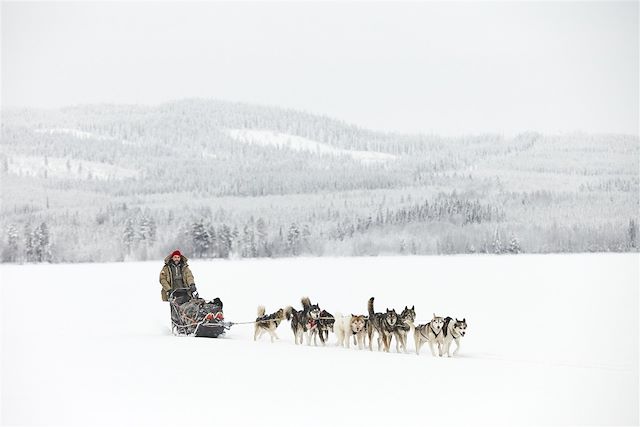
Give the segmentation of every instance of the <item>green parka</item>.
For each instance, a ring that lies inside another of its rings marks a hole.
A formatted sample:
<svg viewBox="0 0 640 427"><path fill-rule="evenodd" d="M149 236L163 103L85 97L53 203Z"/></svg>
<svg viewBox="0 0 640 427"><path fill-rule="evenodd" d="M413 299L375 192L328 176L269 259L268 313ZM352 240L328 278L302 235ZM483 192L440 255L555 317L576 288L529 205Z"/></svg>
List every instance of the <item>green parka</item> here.
<svg viewBox="0 0 640 427"><path fill-rule="evenodd" d="M168 292L175 289L172 282L173 277L170 270L169 263L173 263L171 254L164 259L164 265L160 273L159 280L162 286L161 297L163 301L168 301ZM188 259L183 255L181 255L181 260L179 264L182 268L182 272L184 285L188 287L194 283L194 277L188 265Z"/></svg>

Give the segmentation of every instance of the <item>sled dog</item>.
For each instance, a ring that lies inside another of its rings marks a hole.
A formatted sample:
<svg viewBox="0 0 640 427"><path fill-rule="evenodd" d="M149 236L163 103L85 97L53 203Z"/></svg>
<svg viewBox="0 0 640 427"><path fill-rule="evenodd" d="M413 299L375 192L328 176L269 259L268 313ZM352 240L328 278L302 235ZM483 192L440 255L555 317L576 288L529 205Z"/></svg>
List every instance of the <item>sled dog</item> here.
<svg viewBox="0 0 640 427"><path fill-rule="evenodd" d="M291 327L294 334L294 339L296 344L302 344L304 333L307 332L307 342L308 346L313 332L314 342L317 335L317 320L320 316L320 309L318 304L311 304L308 297L303 297L301 301L303 309L299 311L290 306L285 309L285 315L287 319L291 321Z"/></svg>
<svg viewBox="0 0 640 427"><path fill-rule="evenodd" d="M256 322L254 325L254 341L258 340L267 331L271 337L271 342L279 338L276 333L276 330L279 325L285 318L284 311L282 308L271 314L265 315L265 306L258 306Z"/></svg>
<svg viewBox="0 0 640 427"><path fill-rule="evenodd" d="M353 336L353 344L358 346L359 349L363 349L367 332L367 320L365 315L357 315L351 314L347 316L343 316L338 313L336 315L336 322L334 328L337 338L337 345L349 348L350 346L350 340Z"/></svg>
<svg viewBox="0 0 640 427"><path fill-rule="evenodd" d="M443 328L444 334L444 349L443 353L450 357L450 347L452 342L455 341L456 345L456 348L453 353L454 357L457 354L460 347L460 342L461 338L465 336L467 327L466 318L462 320L455 319L455 321L450 317L446 317L444 320L444 324Z"/></svg>
<svg viewBox="0 0 640 427"><path fill-rule="evenodd" d="M317 328L319 337L323 346L325 345L326 341L328 341L329 332L333 332L334 328L335 320L334 316L330 313L323 309L320 313L320 315L317 321Z"/></svg>
<svg viewBox="0 0 640 427"><path fill-rule="evenodd" d="M444 319L434 314L432 320L428 323L423 325L419 325L415 327L414 335L415 341L416 354L419 355L421 346L426 342L428 342L433 356L436 356L434 345L438 346L439 355L442 356L442 352L444 340L444 335L443 331L444 323Z"/></svg>
<svg viewBox="0 0 640 427"><path fill-rule="evenodd" d="M400 346L405 354L407 351L407 336L411 329L415 329L414 323L416 316L415 309L415 305L409 308L406 305L404 309L398 317L397 325L394 331L394 335L396 339L396 352L400 353Z"/></svg>
<svg viewBox="0 0 640 427"><path fill-rule="evenodd" d="M387 308L385 313L374 313L374 297L371 297L368 302L369 321L367 334L369 341L369 348L372 352L372 340L374 332L377 332L378 336L378 349L380 352L384 344L384 351L389 352L391 341L396 325L398 318L397 314L394 309L390 310Z"/></svg>

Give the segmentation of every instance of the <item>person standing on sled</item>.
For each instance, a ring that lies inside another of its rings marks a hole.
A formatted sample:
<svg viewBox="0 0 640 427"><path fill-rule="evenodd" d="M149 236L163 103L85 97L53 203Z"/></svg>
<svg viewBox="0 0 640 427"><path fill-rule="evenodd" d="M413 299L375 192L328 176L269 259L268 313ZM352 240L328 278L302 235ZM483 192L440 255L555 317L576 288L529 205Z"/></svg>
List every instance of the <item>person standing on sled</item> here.
<svg viewBox="0 0 640 427"><path fill-rule="evenodd" d="M181 254L179 250L176 250L164 259L164 265L160 273L159 281L162 286L161 295L163 301L168 301L168 297L171 292L177 289L184 288L188 288L194 298L198 298L193 275L187 263L188 259Z"/></svg>

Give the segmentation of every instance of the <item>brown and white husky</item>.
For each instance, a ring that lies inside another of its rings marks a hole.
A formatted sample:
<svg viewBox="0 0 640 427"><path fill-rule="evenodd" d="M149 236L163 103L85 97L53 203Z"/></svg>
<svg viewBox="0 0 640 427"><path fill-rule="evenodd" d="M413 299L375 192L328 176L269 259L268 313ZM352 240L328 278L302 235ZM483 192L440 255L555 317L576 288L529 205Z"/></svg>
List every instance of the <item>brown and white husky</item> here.
<svg viewBox="0 0 640 427"><path fill-rule="evenodd" d="M258 340L267 331L271 336L271 342L274 342L274 339L279 339L275 331L279 325L285 318L284 310L282 308L271 314L265 315L265 306L258 306L257 311L257 317L254 325L254 341Z"/></svg>
<svg viewBox="0 0 640 427"><path fill-rule="evenodd" d="M337 345L349 348L350 346L350 340L353 336L353 344L358 346L359 349L363 349L365 345L367 330L367 320L365 315L356 315L352 314L347 316L343 316L338 313L336 315L336 322L334 326L334 331L337 336Z"/></svg>

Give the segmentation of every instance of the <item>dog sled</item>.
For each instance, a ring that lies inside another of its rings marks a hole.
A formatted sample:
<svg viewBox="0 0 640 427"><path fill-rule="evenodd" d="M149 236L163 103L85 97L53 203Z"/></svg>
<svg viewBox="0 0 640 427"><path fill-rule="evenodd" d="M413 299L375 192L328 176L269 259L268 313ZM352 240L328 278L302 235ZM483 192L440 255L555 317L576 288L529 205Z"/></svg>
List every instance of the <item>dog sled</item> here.
<svg viewBox="0 0 640 427"><path fill-rule="evenodd" d="M169 301L171 312L172 330L172 334L178 336L189 336L215 338L222 336L231 327L232 323L224 321L222 302L218 297L211 301L207 301L197 296L197 292L188 288L181 288L173 291L169 296Z"/></svg>

